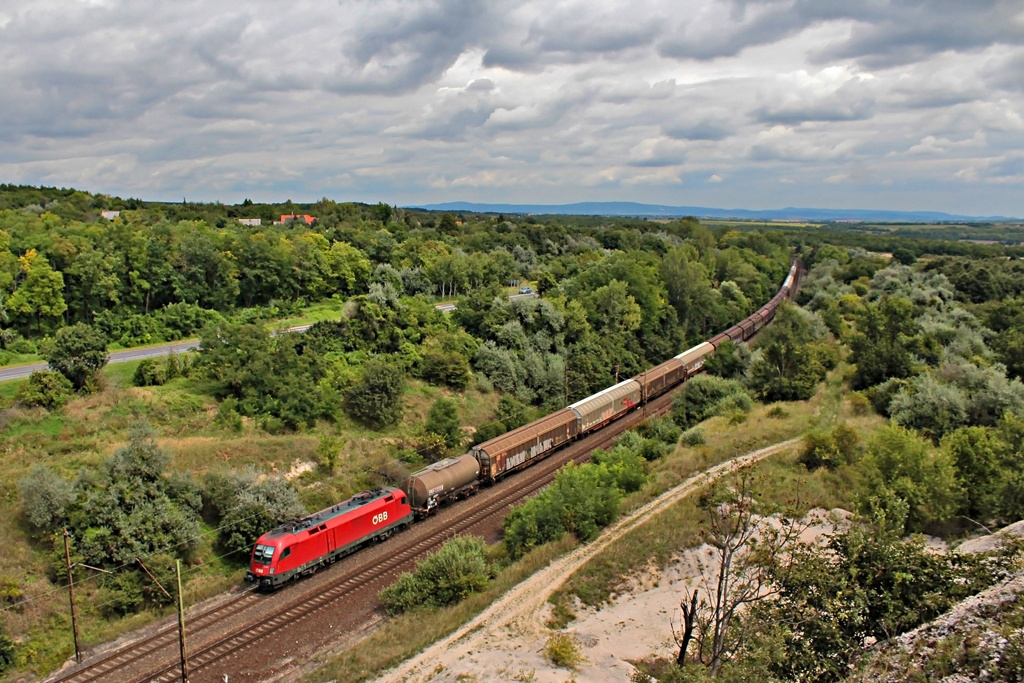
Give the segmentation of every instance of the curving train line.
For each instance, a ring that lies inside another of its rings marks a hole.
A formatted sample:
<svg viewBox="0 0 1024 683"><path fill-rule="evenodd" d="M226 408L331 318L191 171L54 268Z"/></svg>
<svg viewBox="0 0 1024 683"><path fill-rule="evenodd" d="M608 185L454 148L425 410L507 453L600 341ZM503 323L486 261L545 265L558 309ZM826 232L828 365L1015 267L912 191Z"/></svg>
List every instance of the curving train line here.
<svg viewBox="0 0 1024 683"><path fill-rule="evenodd" d="M756 312L716 336L632 378L623 381L546 416L476 446L462 456L439 461L411 475L399 489L391 487L364 492L300 520L281 525L260 537L253 548L247 581L254 582L262 589L271 590L310 574L373 541L379 541L429 515L442 504L471 495L482 485L490 485L511 473L530 466L565 445L595 431L675 387L701 371L706 360L727 340L736 342L748 340L773 319L781 301L794 297L803 275L802 264L794 259L779 291Z"/></svg>

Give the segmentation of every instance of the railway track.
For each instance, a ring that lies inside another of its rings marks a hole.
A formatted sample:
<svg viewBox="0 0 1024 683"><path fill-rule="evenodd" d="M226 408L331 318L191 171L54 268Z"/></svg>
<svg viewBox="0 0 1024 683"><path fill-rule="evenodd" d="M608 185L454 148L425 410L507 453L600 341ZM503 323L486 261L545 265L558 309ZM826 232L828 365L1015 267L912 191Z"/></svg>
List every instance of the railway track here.
<svg viewBox="0 0 1024 683"><path fill-rule="evenodd" d="M178 645L178 631L176 626L168 626L141 640L133 642L129 647L118 650L95 661L87 662L84 666L71 671L58 673L53 677L46 679L47 683L84 683L100 680L107 680L110 675L117 671L133 664L165 647ZM233 616L259 598L254 593L254 588L250 588L225 602L190 616L189 629L205 630Z"/></svg>
<svg viewBox="0 0 1024 683"><path fill-rule="evenodd" d="M271 634L276 635L326 608L413 568L415 562L453 536L471 531L491 520L510 506L531 496L552 481L558 469L568 461L585 461L593 449L608 447L622 433L648 417L666 412L670 408L673 391L655 399L643 410L636 411L581 440L569 445L532 467L506 479L491 489L453 506L459 512L451 523L432 529L421 538L411 537L407 531L388 541L395 551L380 561L364 561L341 573L313 594L300 594L257 620L223 634L213 634L215 628L251 608L261 597L250 589L221 604L188 617L186 628L189 641L188 660L190 674L200 673L211 665L248 648ZM124 648L47 679L45 683L81 683L118 680L134 683L179 681L181 677L177 651L177 627L170 625ZM139 673L149 658L155 665L144 674Z"/></svg>

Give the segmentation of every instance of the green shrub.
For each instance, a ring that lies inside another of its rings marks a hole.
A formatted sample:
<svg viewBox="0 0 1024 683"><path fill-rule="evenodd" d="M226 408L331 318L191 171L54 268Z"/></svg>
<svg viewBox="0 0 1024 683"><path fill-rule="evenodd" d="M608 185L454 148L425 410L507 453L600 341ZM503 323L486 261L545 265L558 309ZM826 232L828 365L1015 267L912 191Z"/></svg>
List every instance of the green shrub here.
<svg viewBox="0 0 1024 683"><path fill-rule="evenodd" d="M203 478L202 501L203 516L208 522L219 526L218 541L225 550L238 554L238 558L245 558L259 536L284 522L302 517L307 513L299 500L298 495L285 479L277 477L264 477L256 469L248 468L242 472L225 475L212 473Z"/></svg>
<svg viewBox="0 0 1024 683"><path fill-rule="evenodd" d="M426 432L439 435L447 448L453 448L461 444L464 436L458 415L458 408L456 402L449 398L441 397L434 402L429 411L425 425Z"/></svg>
<svg viewBox="0 0 1024 683"><path fill-rule="evenodd" d="M139 346L163 341L163 326L153 317L148 315L134 314L122 320L118 330L122 333L117 339L118 343L125 347Z"/></svg>
<svg viewBox="0 0 1024 683"><path fill-rule="evenodd" d="M0 604L11 606L18 605L24 596L24 594L19 584L16 580L4 577L0 578Z"/></svg>
<svg viewBox="0 0 1024 683"><path fill-rule="evenodd" d="M713 355L706 359L704 366L705 371L709 374L723 378L732 379L741 379L749 368L751 352L745 344L736 345L733 341L727 339L720 344Z"/></svg>
<svg viewBox="0 0 1024 683"><path fill-rule="evenodd" d="M195 304L185 303L171 303L155 313L155 317L166 330L168 339L179 339L192 336L208 325L224 322L223 316L218 312L204 309Z"/></svg>
<svg viewBox="0 0 1024 683"><path fill-rule="evenodd" d="M74 394L74 389L71 382L62 374L54 371L44 370L32 372L29 378L18 390L16 394L16 400L23 405L33 407L42 407L48 410L55 410L63 406Z"/></svg>
<svg viewBox="0 0 1024 683"><path fill-rule="evenodd" d="M789 417L789 413L783 406L779 405L773 405L766 413L766 417L774 419L784 419Z"/></svg>
<svg viewBox="0 0 1024 683"><path fill-rule="evenodd" d="M798 458L799 462L812 471L823 467L833 471L843 464L852 464L860 454L860 440L855 430L844 423L840 423L829 432L812 432L805 436L802 450Z"/></svg>
<svg viewBox="0 0 1024 683"><path fill-rule="evenodd" d="M504 424L508 430L512 430L524 425L527 423L526 406L520 401L512 395L503 395L499 401L496 413L496 419Z"/></svg>
<svg viewBox="0 0 1024 683"><path fill-rule="evenodd" d="M575 670L588 661L583 654L580 642L577 636L561 632L556 632L550 636L545 644L543 652L546 659L555 666Z"/></svg>
<svg viewBox="0 0 1024 683"><path fill-rule="evenodd" d="M553 483L540 494L513 508L503 521L505 548L512 557L517 558L532 548L560 538L567 532L585 542L597 535L599 529L611 523L618 515L622 492L617 483L617 474L600 464L585 464L580 466L570 463L560 469Z"/></svg>
<svg viewBox="0 0 1024 683"><path fill-rule="evenodd" d="M164 364L166 378L168 381L180 377L191 377L194 367L194 354L179 354L171 353L166 358Z"/></svg>
<svg viewBox="0 0 1024 683"><path fill-rule="evenodd" d="M646 481L646 464L647 458L641 453L621 443L608 452L597 448L591 454L592 462L606 469L611 475L612 480L617 488L626 493L634 492L640 489ZM651 444L659 448L664 446L658 442L644 439L642 443Z"/></svg>
<svg viewBox="0 0 1024 683"><path fill-rule="evenodd" d="M473 445L483 443L499 436L509 431L505 425L499 421L492 421L481 424L473 436Z"/></svg>
<svg viewBox="0 0 1024 683"><path fill-rule="evenodd" d="M730 425L738 425L746 422L749 413L745 411L737 409L734 409L725 415Z"/></svg>
<svg viewBox="0 0 1024 683"><path fill-rule="evenodd" d="M237 432L242 430L243 424L241 416L237 411L238 401L233 397L229 396L221 401L218 407L218 412L214 423Z"/></svg>
<svg viewBox="0 0 1024 683"><path fill-rule="evenodd" d="M156 359L150 358L141 360L133 376L133 384L138 387L155 386L162 386L167 380L166 370L163 364Z"/></svg>
<svg viewBox="0 0 1024 683"><path fill-rule="evenodd" d="M673 400L672 418L679 427L684 429L717 414L718 406L727 398L738 395L747 395L747 391L738 380L725 379L709 375L697 375L686 382Z"/></svg>
<svg viewBox="0 0 1024 683"><path fill-rule="evenodd" d="M682 444L687 447L696 447L705 445L706 439L702 430L700 429L691 429L683 434L681 438Z"/></svg>
<svg viewBox="0 0 1024 683"><path fill-rule="evenodd" d="M23 338L16 339L6 346L6 349L16 354L29 355L37 353L37 345L31 340Z"/></svg>
<svg viewBox="0 0 1024 683"><path fill-rule="evenodd" d="M268 434L273 435L280 435L286 431L286 426L283 420L275 416L265 416L259 423L260 428Z"/></svg>
<svg viewBox="0 0 1024 683"><path fill-rule="evenodd" d="M72 384L76 390L87 390L93 386L93 378L108 361L106 336L97 328L83 323L77 323L57 331L51 344L42 353L50 367L64 375Z"/></svg>
<svg viewBox="0 0 1024 683"><path fill-rule="evenodd" d="M641 435L649 439L656 439L666 444L674 446L679 440L682 431L673 421L670 417L667 416L663 417L657 417L648 419L639 426L636 431Z"/></svg>
<svg viewBox="0 0 1024 683"><path fill-rule="evenodd" d="M847 396L847 401L853 414L859 416L868 415L872 408L871 402L866 394L862 392L853 392Z"/></svg>
<svg viewBox="0 0 1024 683"><path fill-rule="evenodd" d="M484 590L488 584L490 576L490 568L486 558L487 548L482 538L474 536L459 536L448 541L436 552L429 555L417 564L416 571L403 573L394 584L382 590L379 596L381 603L390 614L398 614L421 606L444 606L456 604L470 594Z"/></svg>
<svg viewBox="0 0 1024 683"><path fill-rule="evenodd" d="M0 672L5 671L15 664L16 649L14 643L7 633L5 628L0 625Z"/></svg>
<svg viewBox="0 0 1024 683"><path fill-rule="evenodd" d="M100 588L98 598L100 611L107 617L121 617L137 613L140 608L149 607L161 607L173 603L175 575L175 558L162 552L144 558L146 572L136 564L110 574L103 574L99 579Z"/></svg>
<svg viewBox="0 0 1024 683"><path fill-rule="evenodd" d="M469 361L466 357L458 353L451 353L432 351L424 354L419 364L420 376L426 381L435 385L447 386L456 389L464 389L469 383L472 377L472 373Z"/></svg>
<svg viewBox="0 0 1024 683"><path fill-rule="evenodd" d="M402 398L406 385L405 374L401 369L383 360L371 360L364 365L362 378L349 389L346 396L346 408L351 415L357 419L376 427L383 427L391 425L398 421L402 413Z"/></svg>
<svg viewBox="0 0 1024 683"><path fill-rule="evenodd" d="M101 613L108 617L121 617L136 613L142 605L143 600L140 574L133 571L121 571L113 574L103 574L100 578L100 589L97 597Z"/></svg>
<svg viewBox="0 0 1024 683"><path fill-rule="evenodd" d="M173 548L177 556L187 558L200 542L199 504L192 488L185 485L181 478L167 473L172 457L157 445L152 433L143 426L136 425L130 431L128 444L119 448L94 471L75 480L75 501L67 509L68 528L75 536L75 549L84 563L105 568L122 566L161 549Z"/></svg>
<svg viewBox="0 0 1024 683"><path fill-rule="evenodd" d="M737 412L745 414L751 412L754 406L754 400L746 393L736 393L725 397L714 406L712 414L730 416Z"/></svg>
<svg viewBox="0 0 1024 683"><path fill-rule="evenodd" d="M888 417L890 414L890 405L893 399L906 384L906 380L897 378L891 378L879 384L872 386L864 392L875 411L880 415Z"/></svg>
<svg viewBox="0 0 1024 683"><path fill-rule="evenodd" d="M73 484L51 470L40 464L36 464L24 478L20 480L18 486L22 501L22 509L31 526L38 531L49 533L58 529L67 519L67 511L74 502L76 497Z"/></svg>
<svg viewBox="0 0 1024 683"><path fill-rule="evenodd" d="M866 486L865 507L880 506L884 509L890 507L893 502L900 502L907 507L906 523L908 531L919 531L929 524L948 520L956 511L962 495L956 476L956 468L949 453L933 448L931 442L912 431L891 423L874 434L858 464L858 468Z"/></svg>

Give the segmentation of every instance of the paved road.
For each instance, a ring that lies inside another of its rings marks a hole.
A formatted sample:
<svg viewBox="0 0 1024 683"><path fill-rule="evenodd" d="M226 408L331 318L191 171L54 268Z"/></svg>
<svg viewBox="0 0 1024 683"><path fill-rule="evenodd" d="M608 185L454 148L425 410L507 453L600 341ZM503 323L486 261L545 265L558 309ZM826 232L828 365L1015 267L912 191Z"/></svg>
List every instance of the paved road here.
<svg viewBox="0 0 1024 683"><path fill-rule="evenodd" d="M108 363L118 363L164 356L173 353L180 353L192 350L199 346L199 340L183 340L177 342L141 348L123 350L110 353L108 359ZM32 372L47 369L47 363L36 363L22 366L0 368L0 381L27 378ZM443 303L435 306L439 311L450 312L456 308L455 303ZM284 332L302 332L308 329L312 325L306 324L287 328ZM510 295L509 299L537 297L536 293Z"/></svg>
<svg viewBox="0 0 1024 683"><path fill-rule="evenodd" d="M109 354L108 363L118 363L164 356L174 353L180 353L190 351L197 348L200 342L194 339L192 340L183 340L171 343L139 348L116 351ZM47 363L36 363L34 364L4 368L0 368L0 382L13 379L27 378L32 372L47 369ZM311 325L307 324L288 328L285 332L301 332L307 330Z"/></svg>

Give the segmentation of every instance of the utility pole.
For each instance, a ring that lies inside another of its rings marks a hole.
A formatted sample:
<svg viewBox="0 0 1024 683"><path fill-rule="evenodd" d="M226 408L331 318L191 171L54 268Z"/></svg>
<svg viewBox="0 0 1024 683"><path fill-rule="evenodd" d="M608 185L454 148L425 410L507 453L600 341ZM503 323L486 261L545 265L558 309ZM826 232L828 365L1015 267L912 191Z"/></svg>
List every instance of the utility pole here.
<svg viewBox="0 0 1024 683"><path fill-rule="evenodd" d="M178 607L179 640L181 667L181 677L182 683L188 683L188 672L186 655L185 638L184 606L181 581L180 564L180 560L176 560L176 568Z"/></svg>
<svg viewBox="0 0 1024 683"><path fill-rule="evenodd" d="M70 558L69 546L68 541L70 534L65 526L63 529L63 537L66 561L67 577L68 582L71 614L74 644L76 662L80 664L82 660L78 634L77 613L76 605L74 595L72 566Z"/></svg>
<svg viewBox="0 0 1024 683"><path fill-rule="evenodd" d="M563 366L563 381L564 401L564 405L567 406L569 405L568 398L568 372L567 361Z"/></svg>
<svg viewBox="0 0 1024 683"><path fill-rule="evenodd" d="M647 374L647 369L645 369L644 374L642 390L642 399L643 403L642 410L642 416L645 420L646 416L647 398L648 393Z"/></svg>

